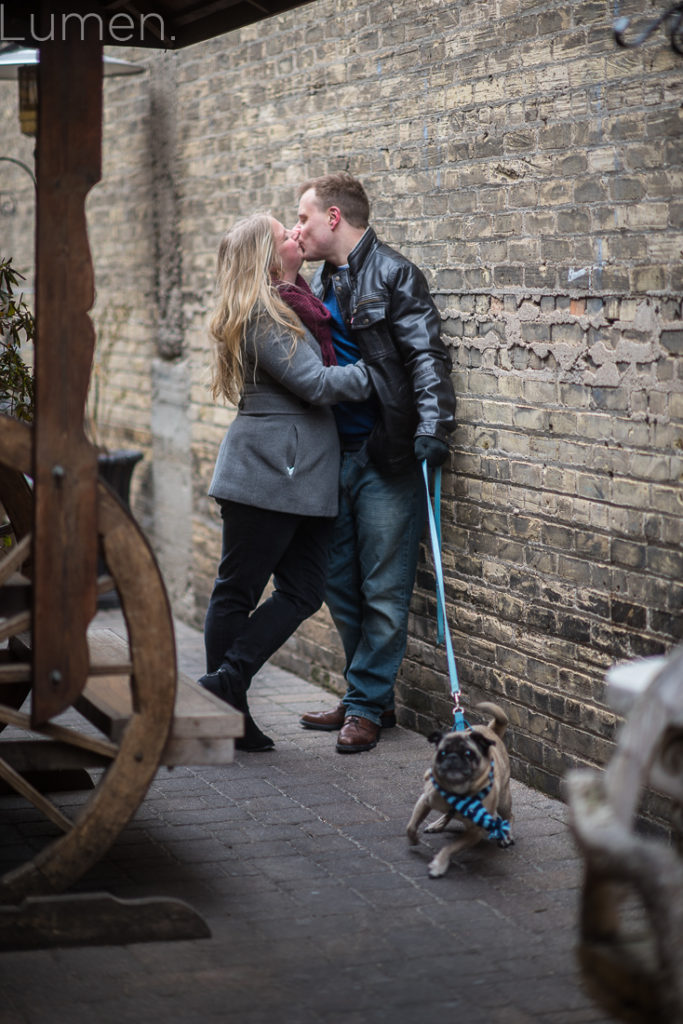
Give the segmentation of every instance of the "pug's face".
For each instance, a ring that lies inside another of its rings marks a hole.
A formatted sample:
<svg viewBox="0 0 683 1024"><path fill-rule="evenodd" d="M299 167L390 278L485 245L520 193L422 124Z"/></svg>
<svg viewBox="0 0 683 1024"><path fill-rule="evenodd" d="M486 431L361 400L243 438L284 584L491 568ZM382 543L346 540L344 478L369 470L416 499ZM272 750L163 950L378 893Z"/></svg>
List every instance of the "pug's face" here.
<svg viewBox="0 0 683 1024"><path fill-rule="evenodd" d="M433 733L428 740L437 745L432 766L433 773L438 783L449 792L460 795L467 795L477 788L483 775L487 775L489 768L489 750L494 742L477 732L450 732L445 734L441 733Z"/></svg>

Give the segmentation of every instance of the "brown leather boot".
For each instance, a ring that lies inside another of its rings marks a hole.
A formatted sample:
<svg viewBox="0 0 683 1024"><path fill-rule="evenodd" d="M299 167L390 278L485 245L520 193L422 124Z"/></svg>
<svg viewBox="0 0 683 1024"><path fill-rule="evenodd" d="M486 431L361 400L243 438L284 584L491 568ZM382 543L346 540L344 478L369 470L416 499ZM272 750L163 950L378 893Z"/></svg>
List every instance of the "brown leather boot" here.
<svg viewBox="0 0 683 1024"><path fill-rule="evenodd" d="M300 719L300 724L306 728L323 731L332 731L341 729L348 711L341 701L337 707L330 711L324 712L313 712L305 713ZM384 730L396 726L396 717L394 709L383 711L381 718L381 725Z"/></svg>
<svg viewBox="0 0 683 1024"><path fill-rule="evenodd" d="M324 731L332 731L340 729L342 727L346 713L346 707L341 701L333 710L325 712L313 712L305 713L300 719L300 724L306 728Z"/></svg>
<svg viewBox="0 0 683 1024"><path fill-rule="evenodd" d="M337 751L341 753L354 753L369 750L375 747L380 737L381 727L368 719L355 715L349 715L345 719L336 744Z"/></svg>

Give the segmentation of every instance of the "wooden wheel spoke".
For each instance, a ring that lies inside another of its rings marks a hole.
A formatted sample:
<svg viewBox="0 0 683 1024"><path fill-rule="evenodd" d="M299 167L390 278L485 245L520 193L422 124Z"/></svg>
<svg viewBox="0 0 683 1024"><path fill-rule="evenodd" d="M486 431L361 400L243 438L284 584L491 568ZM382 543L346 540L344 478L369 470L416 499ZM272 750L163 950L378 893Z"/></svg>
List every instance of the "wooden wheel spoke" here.
<svg viewBox="0 0 683 1024"><path fill-rule="evenodd" d="M29 663L21 662L9 662L4 664L0 663L0 685L10 683L27 683L31 681L32 677L32 667Z"/></svg>
<svg viewBox="0 0 683 1024"><path fill-rule="evenodd" d="M0 778L6 782L13 789L31 803L64 832L68 833L73 827L73 822L10 765L4 759L0 758Z"/></svg>
<svg viewBox="0 0 683 1024"><path fill-rule="evenodd" d="M29 629L31 625L31 612L27 611L0 620L0 642L10 638Z"/></svg>
<svg viewBox="0 0 683 1024"><path fill-rule="evenodd" d="M28 534L14 546L8 550L8 552L0 561L0 586L9 579L30 555L31 551L32 535Z"/></svg>
<svg viewBox="0 0 683 1024"><path fill-rule="evenodd" d="M53 723L49 723L36 729L31 726L30 716L0 704L0 721L6 724L37 733L55 740L110 758L115 758L119 749L117 745L107 740L81 733L74 729Z"/></svg>

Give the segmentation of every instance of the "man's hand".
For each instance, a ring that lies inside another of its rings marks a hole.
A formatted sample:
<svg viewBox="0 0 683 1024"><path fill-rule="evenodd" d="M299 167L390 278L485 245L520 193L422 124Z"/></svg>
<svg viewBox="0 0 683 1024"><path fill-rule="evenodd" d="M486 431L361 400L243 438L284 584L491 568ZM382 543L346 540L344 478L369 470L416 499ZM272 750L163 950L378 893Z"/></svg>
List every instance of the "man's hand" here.
<svg viewBox="0 0 683 1024"><path fill-rule="evenodd" d="M428 466L434 468L442 465L448 457L449 449L446 443L435 437L424 435L419 435L414 442L414 452L416 459L420 462L426 459Z"/></svg>

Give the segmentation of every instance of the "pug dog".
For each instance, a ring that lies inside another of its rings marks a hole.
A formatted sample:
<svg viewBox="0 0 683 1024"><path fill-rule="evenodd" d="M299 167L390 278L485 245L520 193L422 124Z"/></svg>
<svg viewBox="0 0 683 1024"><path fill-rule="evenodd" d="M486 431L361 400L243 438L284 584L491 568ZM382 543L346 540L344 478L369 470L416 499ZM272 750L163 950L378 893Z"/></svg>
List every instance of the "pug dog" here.
<svg viewBox="0 0 683 1024"><path fill-rule="evenodd" d="M476 725L460 731L433 732L428 738L436 747L431 769L425 773L425 787L414 808L406 832L411 845L418 844L418 827L432 810L443 812L438 820L424 830L430 833L442 831L453 817L463 822L466 829L436 854L429 865L429 874L433 879L446 874L452 856L488 837L496 838L500 847L507 847L514 842L510 834L511 812L510 771L508 754L502 741L509 720L501 708L492 703L482 702L475 707L491 717L487 725Z"/></svg>

